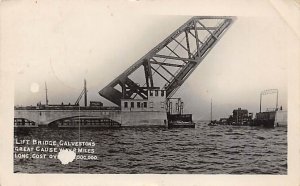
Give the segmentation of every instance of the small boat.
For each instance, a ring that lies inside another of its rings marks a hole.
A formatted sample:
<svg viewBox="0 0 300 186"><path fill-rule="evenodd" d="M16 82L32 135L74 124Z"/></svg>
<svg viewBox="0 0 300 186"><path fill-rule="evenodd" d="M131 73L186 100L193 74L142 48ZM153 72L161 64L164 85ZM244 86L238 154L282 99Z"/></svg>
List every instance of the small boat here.
<svg viewBox="0 0 300 186"><path fill-rule="evenodd" d="M212 121L207 125L212 126L217 126L218 125L216 121L214 121L216 120Z"/></svg>

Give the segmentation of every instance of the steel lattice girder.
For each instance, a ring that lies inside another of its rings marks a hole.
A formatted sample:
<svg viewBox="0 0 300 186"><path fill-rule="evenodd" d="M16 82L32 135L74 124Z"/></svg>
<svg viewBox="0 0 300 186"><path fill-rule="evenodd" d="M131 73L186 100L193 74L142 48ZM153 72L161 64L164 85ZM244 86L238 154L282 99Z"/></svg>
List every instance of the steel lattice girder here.
<svg viewBox="0 0 300 186"><path fill-rule="evenodd" d="M121 104L121 99L134 99L137 95L142 99L148 99L147 90L156 89L156 88L165 89L168 98L172 97L178 89L202 61L213 47L220 39L235 19L235 17L227 16L195 16L190 19L145 55L100 91L99 94L110 101L120 106ZM131 80L129 76L137 71L142 66L145 82L143 86L136 82L136 78ZM157 80L155 81L155 76L159 76L164 83L163 86L156 86L159 84ZM116 86L121 87L121 90L116 89ZM176 67L176 71L169 70Z"/></svg>

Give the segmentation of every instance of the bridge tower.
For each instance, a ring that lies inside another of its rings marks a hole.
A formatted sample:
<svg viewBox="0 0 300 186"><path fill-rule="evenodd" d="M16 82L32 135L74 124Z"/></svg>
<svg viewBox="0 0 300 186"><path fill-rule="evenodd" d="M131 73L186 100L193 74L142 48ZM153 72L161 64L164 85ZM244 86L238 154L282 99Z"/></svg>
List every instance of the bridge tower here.
<svg viewBox="0 0 300 186"><path fill-rule="evenodd" d="M148 99L148 90L158 89L165 90L167 98L171 98L180 87L186 80L214 46L233 23L235 17L223 16L197 16L191 18L150 51L131 66L111 82L99 92L100 95L119 106L121 106L121 99Z"/></svg>

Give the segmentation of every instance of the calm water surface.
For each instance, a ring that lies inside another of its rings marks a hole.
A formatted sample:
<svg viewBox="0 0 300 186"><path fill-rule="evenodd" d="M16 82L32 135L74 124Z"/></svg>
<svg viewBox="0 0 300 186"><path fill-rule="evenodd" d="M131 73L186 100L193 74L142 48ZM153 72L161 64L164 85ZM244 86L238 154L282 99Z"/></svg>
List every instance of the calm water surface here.
<svg viewBox="0 0 300 186"><path fill-rule="evenodd" d="M195 129L176 129L154 128L130 128L108 129L87 129L79 131L75 129L68 130L64 129L58 129L42 128L32 129L28 132L15 134L18 139L58 140L73 141L93 141L96 143L94 155L97 155L98 159L89 161L83 160L76 160L64 166L58 159L15 159L14 171L24 173L127 173L151 173L158 174L162 173L205 174L287 174L287 127L281 127L270 129L258 127L238 126L208 126L202 122L198 122Z"/></svg>

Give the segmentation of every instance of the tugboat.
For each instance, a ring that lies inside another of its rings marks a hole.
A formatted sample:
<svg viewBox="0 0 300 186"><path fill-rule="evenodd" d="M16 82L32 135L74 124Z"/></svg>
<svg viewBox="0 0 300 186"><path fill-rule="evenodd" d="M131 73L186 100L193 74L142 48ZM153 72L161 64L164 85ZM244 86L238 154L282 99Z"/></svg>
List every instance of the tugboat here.
<svg viewBox="0 0 300 186"><path fill-rule="evenodd" d="M167 111L168 124L168 128L195 128L195 124L192 119L192 114L183 114L183 103L180 98L169 98L167 103L167 107L168 113ZM176 110L172 109L173 105L174 102L175 104L175 109ZM173 103L172 101L173 99Z"/></svg>

